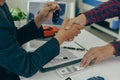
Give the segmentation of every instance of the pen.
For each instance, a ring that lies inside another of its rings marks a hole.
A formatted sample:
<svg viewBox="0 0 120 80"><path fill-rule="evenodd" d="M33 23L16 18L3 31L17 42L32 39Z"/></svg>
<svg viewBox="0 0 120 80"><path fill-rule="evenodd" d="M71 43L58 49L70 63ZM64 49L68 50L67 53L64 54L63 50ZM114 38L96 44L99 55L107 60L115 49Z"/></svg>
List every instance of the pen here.
<svg viewBox="0 0 120 80"><path fill-rule="evenodd" d="M66 49L77 50L83 51L86 50L82 48L78 48L70 47L64 47L66 46L62 47Z"/></svg>
<svg viewBox="0 0 120 80"><path fill-rule="evenodd" d="M81 45L78 43L74 41L74 43L81 47L81 48L85 50L85 48Z"/></svg>

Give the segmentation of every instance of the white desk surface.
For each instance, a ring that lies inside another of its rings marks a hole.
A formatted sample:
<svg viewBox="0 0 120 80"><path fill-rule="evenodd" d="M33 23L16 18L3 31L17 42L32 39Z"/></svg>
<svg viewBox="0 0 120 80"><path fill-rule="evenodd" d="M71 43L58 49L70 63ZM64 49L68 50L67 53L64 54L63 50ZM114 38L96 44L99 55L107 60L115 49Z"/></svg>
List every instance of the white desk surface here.
<svg viewBox="0 0 120 80"><path fill-rule="evenodd" d="M119 60L115 57L111 57L111 58L98 64L93 65L87 68L83 71L77 72L75 73L71 76L70 77L74 80L86 80L90 77L97 76L101 76L105 78L105 80L120 80L120 58ZM100 46L107 44L106 42L102 40L88 32L84 30L83 30L81 34L76 37L74 41L78 42L79 43L87 49L90 49L91 47ZM30 78L25 78L21 77L21 80L66 80L64 79L58 75L56 71L51 71L43 73L42 73L38 71L35 75Z"/></svg>

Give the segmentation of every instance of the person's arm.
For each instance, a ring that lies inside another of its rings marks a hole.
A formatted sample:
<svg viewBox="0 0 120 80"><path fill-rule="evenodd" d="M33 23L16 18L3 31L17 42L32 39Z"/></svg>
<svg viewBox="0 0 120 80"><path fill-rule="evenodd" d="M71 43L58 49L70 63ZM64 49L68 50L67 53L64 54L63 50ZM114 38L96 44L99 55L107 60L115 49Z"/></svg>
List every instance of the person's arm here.
<svg viewBox="0 0 120 80"><path fill-rule="evenodd" d="M110 0L108 1L103 3L97 7L94 7L96 8L89 10L91 11L87 11L87 12L83 14L85 15L87 19L87 23L90 24L97 22L102 21L106 19L111 18L116 16L120 16L120 0Z"/></svg>
<svg viewBox="0 0 120 80"><path fill-rule="evenodd" d="M18 41L20 44L21 45L33 39L40 38L44 38L44 32L42 26L38 29L34 22L34 20L32 20L32 21L25 25L21 28L17 30L17 37Z"/></svg>
<svg viewBox="0 0 120 80"><path fill-rule="evenodd" d="M59 43L57 39L55 38L53 38L41 47L40 47L35 51L31 53L27 52L22 48L21 47L19 43L14 39L13 35L11 35L11 31L9 31L9 28L4 28L5 26L0 27L0 38L1 36L0 41L0 65L5 68L9 71L15 73L15 74L27 77L31 76L37 72L39 70L48 62L52 59L59 54Z"/></svg>
<svg viewBox="0 0 120 80"><path fill-rule="evenodd" d="M120 16L120 0L109 0L109 1L104 3L93 9L89 11L88 11L85 13L83 14L86 16L87 22L86 20L87 24L91 24L96 22L103 21L103 20L117 16ZM114 41L116 42L111 42L112 46L114 47L115 51L114 55L119 56L120 56L120 41Z"/></svg>

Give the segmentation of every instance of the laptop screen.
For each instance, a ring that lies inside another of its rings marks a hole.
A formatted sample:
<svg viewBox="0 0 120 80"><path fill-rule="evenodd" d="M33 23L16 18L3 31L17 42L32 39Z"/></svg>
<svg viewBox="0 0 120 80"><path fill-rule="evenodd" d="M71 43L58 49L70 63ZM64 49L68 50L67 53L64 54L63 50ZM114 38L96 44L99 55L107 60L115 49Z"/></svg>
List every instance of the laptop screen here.
<svg viewBox="0 0 120 80"><path fill-rule="evenodd" d="M51 26L55 25L59 27L60 27L63 21L66 17L67 11L67 3L65 2L58 2L58 3L61 8L61 10L59 12L59 17L57 21L54 21L53 18L54 15L49 19L42 24L45 25ZM30 1L28 7L28 21L32 20L40 11L45 3L45 2L38 1L40 2L36 1L38 2L34 1Z"/></svg>

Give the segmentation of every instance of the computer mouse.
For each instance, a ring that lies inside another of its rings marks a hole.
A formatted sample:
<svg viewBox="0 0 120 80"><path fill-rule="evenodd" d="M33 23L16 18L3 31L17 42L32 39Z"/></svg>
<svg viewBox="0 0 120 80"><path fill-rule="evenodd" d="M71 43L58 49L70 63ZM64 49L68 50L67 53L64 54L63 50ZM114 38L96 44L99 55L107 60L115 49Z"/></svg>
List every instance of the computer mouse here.
<svg viewBox="0 0 120 80"><path fill-rule="evenodd" d="M52 21L53 23L57 23L59 19L60 13L60 11L59 10L55 10L53 13Z"/></svg>
<svg viewBox="0 0 120 80"><path fill-rule="evenodd" d="M99 79L97 80L106 80L104 78L100 76L95 76Z"/></svg>
<svg viewBox="0 0 120 80"><path fill-rule="evenodd" d="M86 80L105 80L103 77L99 76L93 76L95 77L91 77Z"/></svg>

